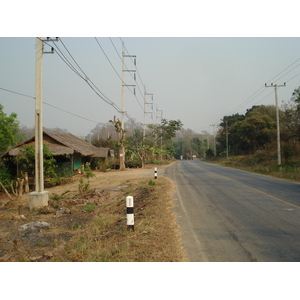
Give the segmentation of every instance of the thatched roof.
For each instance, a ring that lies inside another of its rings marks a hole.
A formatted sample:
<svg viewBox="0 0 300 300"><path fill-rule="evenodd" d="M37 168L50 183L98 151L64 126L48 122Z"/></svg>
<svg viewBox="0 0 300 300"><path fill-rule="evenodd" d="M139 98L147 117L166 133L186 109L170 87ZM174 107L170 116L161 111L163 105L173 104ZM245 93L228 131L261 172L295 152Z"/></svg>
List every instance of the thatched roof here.
<svg viewBox="0 0 300 300"><path fill-rule="evenodd" d="M50 152L54 155L69 155L75 152L79 153L83 156L100 157L104 158L108 157L109 153L109 148L98 148L73 135L69 133L55 133L47 132L43 131L43 143L48 147ZM30 145L34 146L35 141L35 137L32 138L18 145L1 156L8 154L11 156L15 156L20 155L20 150L26 145Z"/></svg>

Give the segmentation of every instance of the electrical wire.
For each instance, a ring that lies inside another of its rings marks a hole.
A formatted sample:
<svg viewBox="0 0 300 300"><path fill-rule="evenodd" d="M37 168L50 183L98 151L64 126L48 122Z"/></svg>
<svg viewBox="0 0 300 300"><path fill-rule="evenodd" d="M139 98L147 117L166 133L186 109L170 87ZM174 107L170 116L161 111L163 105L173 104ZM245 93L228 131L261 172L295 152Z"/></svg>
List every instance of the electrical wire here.
<svg viewBox="0 0 300 300"><path fill-rule="evenodd" d="M274 77L267 82L269 82L276 78L278 76L293 65L300 60L300 58L298 58L298 59L286 68Z"/></svg>
<svg viewBox="0 0 300 300"><path fill-rule="evenodd" d="M109 38L115 50L118 55L120 60L122 61L122 58L119 53L114 43L111 38ZM141 96L144 97L143 93L140 88L137 82L138 81L135 81L139 92L140 92ZM123 40L120 38L119 38L124 46L124 48L126 51L129 56L129 53L127 49L124 44ZM144 110L144 109L140 103L140 102L135 94L135 97L137 100L142 110L143 112ZM125 65L124 63L126 70L128 70L127 65L126 67L126 63ZM139 77L141 81L142 81L142 80L139 74L138 75ZM148 117L148 115L146 112L146 116ZM133 59L130 56L131 60ZM137 70L137 65L136 68ZM133 78L132 74L131 75Z"/></svg>
<svg viewBox="0 0 300 300"><path fill-rule="evenodd" d="M141 82L144 87L145 87L145 85L142 79L138 70L138 68L139 67L135 66L136 67L136 71ZM154 110L152 109L154 108L149 105L153 104L153 105L155 104L153 100L153 96L151 100L154 103L146 103L146 106L147 104L149 108L151 108L153 115L155 114ZM128 55L129 55L129 52L126 47L124 42L120 36L119 38L120 40L124 46L124 48ZM137 87L141 95L144 96L137 82L135 83L137 83ZM147 94L146 97L147 95L150 99L150 95ZM133 63L132 57L130 57L130 58ZM111 41L113 44L112 40ZM147 112L146 115L148 114Z"/></svg>
<svg viewBox="0 0 300 300"><path fill-rule="evenodd" d="M118 112L121 112L120 108L118 108L118 106L106 96L104 94L91 80L87 75L82 69L74 58L71 54L70 52L62 41L60 37L59 39L62 43L64 47L71 57L74 62L83 74L82 76L77 70L75 73L86 82L95 93L104 101L108 104L115 108ZM71 64L72 68L71 68L73 71L76 70L76 69L73 64ZM57 45L55 43L54 45L54 49L58 49ZM63 62L64 62L66 63L66 62L63 58ZM67 63L67 64L69 67L69 63ZM62 58L61 55L60 58Z"/></svg>
<svg viewBox="0 0 300 300"><path fill-rule="evenodd" d="M127 89L131 91L132 92L129 87L125 85L125 83L122 79L118 72L117 72L115 68L108 57L104 50L100 44L96 37L95 38L95 39L97 42L100 48L105 56L109 62L111 66L117 75L120 79L123 85L127 87ZM135 93L133 93L141 109L143 110L142 106L140 102L136 96ZM111 41L113 45L114 45L112 41ZM116 51L117 51L115 47L114 47ZM120 58L120 55L119 56Z"/></svg>
<svg viewBox="0 0 300 300"><path fill-rule="evenodd" d="M261 86L258 90L249 97L242 103L228 114L229 115L243 107L252 101L265 91L265 86ZM276 78L277 78L276 80L278 80L282 78L298 67L300 64L299 64L290 70L280 77L278 79L277 77L280 75L296 63L300 60L300 58L299 58L275 76L266 82L270 82ZM261 99L257 102L255 104L259 103L270 95L269 93L267 96ZM287 82L291 80L300 75L300 73L289 80L285 82ZM259 93L257 92L262 91Z"/></svg>
<svg viewBox="0 0 300 300"><path fill-rule="evenodd" d="M17 92L13 91L3 88L0 87L0 89L5 91L20 95L26 97L35 99L36 98L28 95L27 95Z"/></svg>
<svg viewBox="0 0 300 300"><path fill-rule="evenodd" d="M106 96L102 93L102 92L91 80L79 65L75 59L62 41L60 37L59 40L60 41L61 41L64 47L74 62L84 75L86 77L81 76L78 71L76 72L75 73L86 82L95 93L104 101L108 104L112 106L118 113L121 113L122 112L120 108L112 101ZM138 127L138 126L132 117L126 112L124 112L125 116L136 126ZM71 63L72 69L73 71L73 69L77 70L76 69ZM57 47L56 43L55 45L54 43L54 49L58 48ZM66 63L67 62L63 59L64 62Z"/></svg>
<svg viewBox="0 0 300 300"><path fill-rule="evenodd" d="M108 61L115 72L122 82L124 84L125 84L122 79L118 72L117 71L108 57L104 50L100 44L101 43L97 40L96 36L95 39L98 45L102 51Z"/></svg>
<svg viewBox="0 0 300 300"><path fill-rule="evenodd" d="M286 83L290 81L300 75L300 73L298 73L298 74L286 81Z"/></svg>
<svg viewBox="0 0 300 300"><path fill-rule="evenodd" d="M95 121L81 116L65 110L55 106L51 104L44 101L43 102L44 104L54 108L58 110L62 111L66 113L77 117L94 123L100 123ZM35 99L35 97L27 95L21 93L6 89L0 87L0 89L8 92L20 95L26 97L30 98Z"/></svg>

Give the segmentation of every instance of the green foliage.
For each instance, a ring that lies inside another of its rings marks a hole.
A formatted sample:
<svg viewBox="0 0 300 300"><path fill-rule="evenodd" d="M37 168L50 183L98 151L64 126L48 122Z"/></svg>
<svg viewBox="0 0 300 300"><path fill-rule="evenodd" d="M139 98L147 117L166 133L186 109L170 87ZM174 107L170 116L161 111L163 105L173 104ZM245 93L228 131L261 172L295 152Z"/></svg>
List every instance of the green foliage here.
<svg viewBox="0 0 300 300"><path fill-rule="evenodd" d="M92 211L96 206L92 204L86 204L83 209L85 210L83 211Z"/></svg>
<svg viewBox="0 0 300 300"><path fill-rule="evenodd" d="M86 162L88 163L85 164L83 177L87 180L84 182L83 178L80 179L78 187L81 197L83 197L89 192L90 182L89 183L90 178L96 177L95 176L95 175L92 171L90 167L90 163Z"/></svg>
<svg viewBox="0 0 300 300"><path fill-rule="evenodd" d="M156 184L156 182L151 179L148 183L148 185L152 186Z"/></svg>
<svg viewBox="0 0 300 300"><path fill-rule="evenodd" d="M76 229L84 227L79 223L77 221L72 227L72 229Z"/></svg>
<svg viewBox="0 0 300 300"><path fill-rule="evenodd" d="M182 130L180 136L179 140L173 142L174 152L175 150L174 156L176 159L180 159L182 155L183 160L184 159L192 159L194 154L197 157L203 157L205 152L208 148L208 144L207 139L208 133L200 134L198 134L189 129L187 130ZM210 147L212 144L211 142Z"/></svg>
<svg viewBox="0 0 300 300"><path fill-rule="evenodd" d="M8 117L3 111L3 107L0 103L0 154L3 153L9 149L9 147L15 145L18 140L17 136L18 132L19 121L17 121L17 114L13 113L11 113Z"/></svg>
<svg viewBox="0 0 300 300"><path fill-rule="evenodd" d="M172 142L172 138L175 137L177 131L181 129L183 125L180 120L172 120L168 121L163 118L161 124L155 125L152 124L148 125L148 129L144 137L143 135L143 131L139 129L135 129L131 137L127 138L126 143L126 157L127 165L144 167L145 163L149 162L158 161L169 159L175 154L175 149Z"/></svg>
<svg viewBox="0 0 300 300"><path fill-rule="evenodd" d="M84 197L88 191L89 189L90 183L88 182L84 182L82 178L81 178L79 182L78 188L80 193L81 197Z"/></svg>
<svg viewBox="0 0 300 300"><path fill-rule="evenodd" d="M209 158L210 158L214 157L214 153L212 149L208 149L206 152L206 156Z"/></svg>
<svg viewBox="0 0 300 300"><path fill-rule="evenodd" d="M88 161L85 165L84 170L84 177L86 177L89 182L89 179L95 177L95 175L92 171L91 167L89 166L91 165Z"/></svg>
<svg viewBox="0 0 300 300"><path fill-rule="evenodd" d="M21 154L21 155L16 156L15 161L18 166L19 170L24 171L22 172L27 172L29 177L34 177L35 171L35 148L30 145L26 145L20 150ZM45 178L57 178L57 173L56 175L55 170L57 167L56 162L48 147L44 144L43 146L44 166L44 174Z"/></svg>
<svg viewBox="0 0 300 300"><path fill-rule="evenodd" d="M218 142L217 147L217 153L226 153L226 133L228 129L229 155L245 155L254 154L258 152L266 151L276 159L277 143L277 129L276 110L275 106L269 106L261 105L259 106L254 106L250 109L248 109L245 115L240 115L224 116L222 122L220 123L221 129L218 134L217 139ZM293 93L290 101L284 104L279 109L280 131L280 135L283 163L289 163L300 155L300 86ZM226 127L227 120L227 129Z"/></svg>
<svg viewBox="0 0 300 300"><path fill-rule="evenodd" d="M5 188L9 190L10 188L10 182L14 180L13 175L12 177L11 171L9 167L9 161L5 159L1 159L3 160L0 160L0 181L4 186ZM2 188L0 185L0 190L1 192Z"/></svg>
<svg viewBox="0 0 300 300"><path fill-rule="evenodd" d="M260 106L254 106L250 109L248 109L245 115L236 114L231 116L224 116L223 121L219 124L222 128L218 135L217 140L219 142L218 147L218 153L226 151L226 132L228 129L228 140L229 148L233 148L236 155L255 153L258 150L266 149L264 148L276 138L276 127L275 110L274 106L266 106L262 105ZM226 120L227 122L227 129L226 126Z"/></svg>
<svg viewBox="0 0 300 300"><path fill-rule="evenodd" d="M296 141L300 141L300 87L298 87L298 88L294 90L292 97L292 98L288 103L284 104L281 118L281 122L282 136L283 140L288 142L291 144ZM294 149L293 151L296 155L299 154L299 150Z"/></svg>
<svg viewBox="0 0 300 300"><path fill-rule="evenodd" d="M292 95L293 97L294 102L297 104L297 110L300 110L300 87L299 87L295 89Z"/></svg>

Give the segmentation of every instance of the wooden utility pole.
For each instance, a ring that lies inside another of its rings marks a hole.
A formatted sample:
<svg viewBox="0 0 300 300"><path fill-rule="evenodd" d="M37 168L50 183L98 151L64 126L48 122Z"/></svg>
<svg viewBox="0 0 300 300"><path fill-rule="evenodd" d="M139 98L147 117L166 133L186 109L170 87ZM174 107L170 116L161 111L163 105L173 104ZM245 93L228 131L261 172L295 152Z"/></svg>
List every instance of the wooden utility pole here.
<svg viewBox="0 0 300 300"><path fill-rule="evenodd" d="M276 113L277 131L277 153L278 165L281 165L281 155L280 138L280 129L279 116L278 99L277 88L280 87L285 87L286 85L286 83L283 84L285 85L277 85L276 83L274 86L272 82L271 85L269 85L265 84L265 87L274 87L275 89L275 95Z"/></svg>

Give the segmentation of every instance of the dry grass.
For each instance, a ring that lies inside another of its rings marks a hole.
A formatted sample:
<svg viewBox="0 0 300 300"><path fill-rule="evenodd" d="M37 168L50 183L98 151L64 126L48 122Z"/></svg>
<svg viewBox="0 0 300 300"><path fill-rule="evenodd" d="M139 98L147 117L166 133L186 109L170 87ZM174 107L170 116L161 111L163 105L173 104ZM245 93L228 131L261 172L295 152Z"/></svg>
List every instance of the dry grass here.
<svg viewBox="0 0 300 300"><path fill-rule="evenodd" d="M279 167L277 161L277 157L273 155L268 155L264 152L253 155L241 156L237 156L229 157L228 160L224 158L211 161L213 163L229 167L243 170L255 173L272 176L277 178L290 180L298 182L300 181L300 162L299 158L295 157L287 163L283 161L283 162Z"/></svg>
<svg viewBox="0 0 300 300"><path fill-rule="evenodd" d="M123 194L123 198L118 201L114 200L102 205L90 223L85 226L67 245L52 258L57 261L114 262L162 262L185 261L185 255L181 243L174 213L172 209L172 200L170 192L172 191L172 184L168 179L161 177L154 186L148 184L149 179L130 181L126 190ZM129 194L134 197L135 223L135 230L131 231L127 230L126 219L125 200L125 196Z"/></svg>
<svg viewBox="0 0 300 300"><path fill-rule="evenodd" d="M103 262L160 262L185 261L186 257L182 246L175 214L172 208L173 202L172 198L173 186L170 180L161 176L155 181L155 185L148 185L153 175L151 171L139 169L120 172L96 173L96 177L90 180L90 192L83 199L80 195L78 188L80 177L75 177L72 182L65 185L48 189L50 195L49 206L46 210L30 211L28 205L28 195L18 202L8 201L3 196L0 200L0 261L22 261L55 262L64 261ZM128 195L134 196L135 231L128 231L126 223L126 205L125 200ZM34 230L20 231L20 226L33 222L46 222L50 224L49 228ZM13 218L18 214L19 205L22 205L22 212L26 219Z"/></svg>

